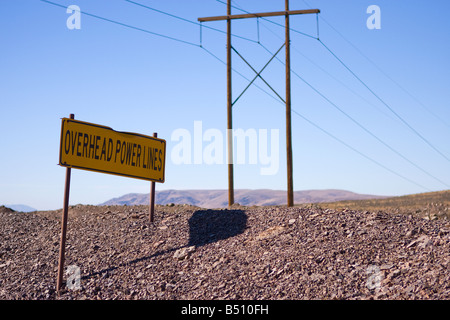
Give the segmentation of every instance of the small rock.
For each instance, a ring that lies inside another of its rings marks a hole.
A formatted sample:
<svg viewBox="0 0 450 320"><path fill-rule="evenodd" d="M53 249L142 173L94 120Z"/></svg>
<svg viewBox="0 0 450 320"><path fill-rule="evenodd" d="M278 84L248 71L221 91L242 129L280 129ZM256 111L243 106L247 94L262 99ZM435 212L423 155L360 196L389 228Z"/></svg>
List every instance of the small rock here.
<svg viewBox="0 0 450 320"><path fill-rule="evenodd" d="M325 258L321 256L320 256L316 258L315 261L317 264L320 264Z"/></svg>
<svg viewBox="0 0 450 320"><path fill-rule="evenodd" d="M282 233L285 229L283 226L276 226L267 229L259 234L258 235L256 238L257 240L261 240L273 237L278 235Z"/></svg>
<svg viewBox="0 0 450 320"><path fill-rule="evenodd" d="M390 263L386 263L388 264L384 264L380 266L380 270L388 270L394 267L394 264Z"/></svg>
<svg viewBox="0 0 450 320"><path fill-rule="evenodd" d="M418 247L424 249L428 247L432 247L433 246L433 242L428 236L424 235L423 235L416 240L419 242Z"/></svg>
<svg viewBox="0 0 450 320"><path fill-rule="evenodd" d="M157 248L158 247L164 243L164 240L160 240L162 241L158 241L153 244L153 248Z"/></svg>
<svg viewBox="0 0 450 320"><path fill-rule="evenodd" d="M417 233L417 230L415 229L411 229L413 230L409 230L406 234L406 237L409 238Z"/></svg>
<svg viewBox="0 0 450 320"><path fill-rule="evenodd" d="M189 254L195 251L195 246L189 246L191 247L186 247L176 250L173 256L173 258L180 260L182 260L189 256Z"/></svg>
<svg viewBox="0 0 450 320"><path fill-rule="evenodd" d="M312 214L308 217L311 219L315 219L314 218L320 215L317 213L314 214Z"/></svg>
<svg viewBox="0 0 450 320"><path fill-rule="evenodd" d="M401 271L397 269L395 270L394 270L390 273L389 274L387 277L388 279L392 279L400 275L401 273Z"/></svg>

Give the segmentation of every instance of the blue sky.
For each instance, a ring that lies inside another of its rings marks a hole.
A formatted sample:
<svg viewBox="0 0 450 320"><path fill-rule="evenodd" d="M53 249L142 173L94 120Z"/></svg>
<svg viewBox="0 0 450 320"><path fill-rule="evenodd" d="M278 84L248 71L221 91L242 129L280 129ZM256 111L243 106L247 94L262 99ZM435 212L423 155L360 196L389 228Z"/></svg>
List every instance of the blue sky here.
<svg viewBox="0 0 450 320"><path fill-rule="evenodd" d="M157 185L157 189L227 189L227 164L174 164L170 156L178 141L171 141L172 133L180 128L194 133L194 121L202 121L202 130L217 129L226 133L226 66L200 47L200 27L136 5L123 0L53 0L62 6L77 5L81 8L81 30L68 30L66 22L70 16L65 9L39 0L0 0L0 120L0 204L22 203L38 209L62 208L65 168L58 166L61 119L74 112L76 119L109 126L116 130L134 132L150 135L154 132L167 141L166 183ZM316 15L292 16L291 28L312 36L291 32L291 69L317 90L315 91L292 73L292 109L296 111L292 116L292 128L295 190L335 188L380 195L399 195L449 189L450 181L450 92L450 20L447 16L450 6L449 1L321 0L290 0L290 9L320 8L319 29L321 41L337 56L410 127L405 124L350 73L317 39ZM235 189L286 189L285 142L285 112L283 104L253 85L233 107L233 128L279 130L279 171L273 175L260 175L260 165L249 164L235 165ZM150 182L80 170L72 170L70 203L96 204L130 192L149 193ZM233 37L233 45L258 71L272 57L264 48L274 52L283 44L284 28L265 21L253 19L233 21L232 33L255 41ZM215 0L167 1L135 0L142 4L196 22L197 18L226 14L226 5ZM202 46L226 62L226 34L202 27ZM284 11L284 0L240 0L232 3L248 12ZM284 97L284 65L275 59L261 75ZM370 15L366 11L370 5L378 5L381 10L381 29L368 30L366 22ZM254 74L234 53L233 68L249 80ZM249 82L235 72L233 76L233 97L239 94ZM227 25L223 21L204 24L225 31ZM161 34L192 43L188 44L154 35L142 30ZM141 31L96 18L92 14L137 28ZM335 107L339 108L367 130L362 129ZM271 93L260 79L255 84ZM283 24L283 17L273 17L271 21ZM284 60L284 48L277 57ZM429 142L425 143L411 128ZM231 13L242 13L235 8Z"/></svg>

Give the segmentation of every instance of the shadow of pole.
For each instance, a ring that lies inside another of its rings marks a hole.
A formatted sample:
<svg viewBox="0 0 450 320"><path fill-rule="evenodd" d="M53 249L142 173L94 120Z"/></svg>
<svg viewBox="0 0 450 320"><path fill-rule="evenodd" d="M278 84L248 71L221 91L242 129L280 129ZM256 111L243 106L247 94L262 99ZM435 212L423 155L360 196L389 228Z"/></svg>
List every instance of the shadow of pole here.
<svg viewBox="0 0 450 320"><path fill-rule="evenodd" d="M243 210L199 210L194 212L192 216L189 220L189 241L188 246L201 246L238 235L244 232L247 222L247 216Z"/></svg>

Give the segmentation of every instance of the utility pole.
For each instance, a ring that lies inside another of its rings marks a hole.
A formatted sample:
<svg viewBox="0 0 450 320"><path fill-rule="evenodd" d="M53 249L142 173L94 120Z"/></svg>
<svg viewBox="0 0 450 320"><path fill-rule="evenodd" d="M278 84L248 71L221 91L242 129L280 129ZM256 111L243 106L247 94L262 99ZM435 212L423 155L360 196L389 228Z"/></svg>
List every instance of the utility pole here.
<svg viewBox="0 0 450 320"><path fill-rule="evenodd" d="M231 0L227 0L227 15L201 18L197 18L199 22L218 21L227 20L227 123L228 169L229 207L234 203L233 159L232 140L232 108L233 104L232 100L231 71L231 50L237 51L231 46L231 20L235 19L256 18L262 17L285 16L285 32L286 68L286 96L284 101L261 76L259 73L250 66L238 52L238 54L252 69L277 95L286 105L286 147L287 169L287 204L289 207L294 205L293 190L293 173L291 119L291 95L290 72L290 37L289 16L301 14L317 14L321 11L317 9L303 10L289 10L289 0L285 0L285 11L231 15Z"/></svg>
<svg viewBox="0 0 450 320"><path fill-rule="evenodd" d="M285 9L286 13L285 18L285 43L286 61L285 65L286 69L286 96L285 100L286 104L286 148L287 170L287 206L291 208L294 204L293 187L293 170L292 147L291 120L291 93L290 70L290 42L289 11L289 0L285 0Z"/></svg>
<svg viewBox="0 0 450 320"><path fill-rule="evenodd" d="M232 60L231 51L231 20L229 17L227 20L227 138L228 180L228 200L229 206L234 205L234 185L233 152L233 146L232 123L232 75L231 58ZM227 15L231 17L231 0L227 0Z"/></svg>

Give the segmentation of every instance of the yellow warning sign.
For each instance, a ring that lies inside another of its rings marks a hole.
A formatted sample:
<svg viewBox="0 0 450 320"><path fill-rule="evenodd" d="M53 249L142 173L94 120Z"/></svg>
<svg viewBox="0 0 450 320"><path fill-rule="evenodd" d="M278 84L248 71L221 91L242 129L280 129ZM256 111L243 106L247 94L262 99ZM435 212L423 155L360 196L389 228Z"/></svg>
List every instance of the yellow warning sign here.
<svg viewBox="0 0 450 320"><path fill-rule="evenodd" d="M166 141L162 139L135 133L119 132L105 126L66 118L62 118L59 164L62 166L130 177L164 183L165 171Z"/></svg>

